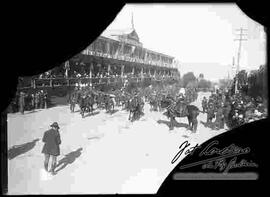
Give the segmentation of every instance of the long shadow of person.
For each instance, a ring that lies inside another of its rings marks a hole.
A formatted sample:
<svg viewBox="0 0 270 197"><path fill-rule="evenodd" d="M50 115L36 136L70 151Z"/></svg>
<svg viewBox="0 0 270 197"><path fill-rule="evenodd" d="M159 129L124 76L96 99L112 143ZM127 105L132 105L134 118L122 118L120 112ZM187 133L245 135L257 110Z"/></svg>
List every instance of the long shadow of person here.
<svg viewBox="0 0 270 197"><path fill-rule="evenodd" d="M31 142L25 143L26 144L16 145L12 147L8 150L8 159L10 160L15 158L16 157L29 151L35 147L37 141L39 141L39 138L36 139Z"/></svg>
<svg viewBox="0 0 270 197"><path fill-rule="evenodd" d="M94 116L100 113L99 111L96 111L92 113L88 112L84 117L85 118L90 116Z"/></svg>
<svg viewBox="0 0 270 197"><path fill-rule="evenodd" d="M183 127L187 129L189 128L189 125L185 123L180 123L175 120L174 122L173 120L173 125L172 126L173 128L176 127L178 128ZM170 121L162 120L158 120L157 123L160 124L166 124L170 129Z"/></svg>
<svg viewBox="0 0 270 197"><path fill-rule="evenodd" d="M56 168L60 166L61 166L60 168L56 169L55 173L56 172L57 172L65 168L68 164L72 164L76 159L77 158L81 155L82 148L80 148L75 151L68 153L70 154L65 155L65 157L60 160L59 161L56 167Z"/></svg>

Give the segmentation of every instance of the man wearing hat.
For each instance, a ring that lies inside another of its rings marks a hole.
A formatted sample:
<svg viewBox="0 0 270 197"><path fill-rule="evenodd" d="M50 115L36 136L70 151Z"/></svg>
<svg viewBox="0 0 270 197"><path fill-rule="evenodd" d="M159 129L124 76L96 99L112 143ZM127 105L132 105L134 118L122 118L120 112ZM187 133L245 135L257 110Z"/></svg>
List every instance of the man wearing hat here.
<svg viewBox="0 0 270 197"><path fill-rule="evenodd" d="M59 145L61 144L61 140L59 131L60 127L59 127L57 122L55 122L51 125L50 125L52 128L44 133L42 141L45 143L41 152L45 154L45 158L44 165L46 171L48 171L48 165L50 157L52 158L52 162L50 172L54 175L55 175L55 171L57 159L57 156L61 155L60 154L60 149Z"/></svg>

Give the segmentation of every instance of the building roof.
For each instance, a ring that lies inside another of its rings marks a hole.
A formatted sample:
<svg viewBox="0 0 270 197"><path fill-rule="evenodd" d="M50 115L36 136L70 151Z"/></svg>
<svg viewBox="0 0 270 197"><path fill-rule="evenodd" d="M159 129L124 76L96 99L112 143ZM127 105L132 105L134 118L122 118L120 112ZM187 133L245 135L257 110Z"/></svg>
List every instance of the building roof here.
<svg viewBox="0 0 270 197"><path fill-rule="evenodd" d="M132 28L128 28L124 29L114 29L106 30L101 34L104 35L102 34L107 35L120 35L129 34L133 32L135 30Z"/></svg>
<svg viewBox="0 0 270 197"><path fill-rule="evenodd" d="M123 35L127 35L132 33L132 32L136 30L132 28L127 28L125 29L106 29L101 35L101 36L116 40L120 41L119 40L119 36Z"/></svg>
<svg viewBox="0 0 270 197"><path fill-rule="evenodd" d="M138 35L135 29L133 28L128 28L124 29L106 29L101 35L101 37L103 37L111 39L117 41L121 41L119 37L125 35L127 35L129 37L135 38L136 42L140 43ZM144 49L149 52L150 52L171 58L173 59L174 57L167 55L163 53L148 49L141 46Z"/></svg>

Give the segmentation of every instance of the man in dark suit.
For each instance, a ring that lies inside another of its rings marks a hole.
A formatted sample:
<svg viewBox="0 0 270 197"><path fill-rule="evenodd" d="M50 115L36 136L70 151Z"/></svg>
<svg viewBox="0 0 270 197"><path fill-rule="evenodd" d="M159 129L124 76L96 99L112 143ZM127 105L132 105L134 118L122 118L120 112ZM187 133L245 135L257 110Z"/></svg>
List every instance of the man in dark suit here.
<svg viewBox="0 0 270 197"><path fill-rule="evenodd" d="M25 106L25 94L22 92L20 92L19 103L19 107L21 114L24 114Z"/></svg>
<svg viewBox="0 0 270 197"><path fill-rule="evenodd" d="M50 157L52 158L52 163L50 172L54 175L55 175L55 169L57 160L57 156L61 155L60 154L60 149L59 145L61 144L61 140L59 131L60 127L59 127L57 122L55 122L51 125L49 125L53 128L44 133L42 141L45 143L41 152L45 154L45 158L44 165L46 171L48 171L48 165Z"/></svg>

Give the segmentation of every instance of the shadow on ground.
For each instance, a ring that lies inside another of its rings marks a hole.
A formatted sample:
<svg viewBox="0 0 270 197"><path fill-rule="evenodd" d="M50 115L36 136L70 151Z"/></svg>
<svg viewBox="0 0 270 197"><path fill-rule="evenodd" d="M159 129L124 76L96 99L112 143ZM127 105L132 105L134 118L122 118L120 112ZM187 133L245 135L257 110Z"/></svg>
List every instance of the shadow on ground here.
<svg viewBox="0 0 270 197"><path fill-rule="evenodd" d="M10 160L15 158L16 157L29 151L35 147L37 141L39 141L38 137L37 139L36 139L31 142L26 143L21 145L16 145L12 147L8 150L8 159Z"/></svg>
<svg viewBox="0 0 270 197"><path fill-rule="evenodd" d="M107 111L106 113L112 115L120 110L117 109L113 109L115 110L112 110L112 112Z"/></svg>
<svg viewBox="0 0 270 197"><path fill-rule="evenodd" d="M65 157L60 160L59 161L56 167L56 168L60 166L60 168L56 169L56 173L57 172L63 169L68 165L73 163L78 157L80 157L82 149L83 148L80 148L75 151L68 153L70 154L65 155Z"/></svg>
<svg viewBox="0 0 270 197"><path fill-rule="evenodd" d="M189 125L185 123L180 123L176 121L173 123L173 127L172 130L175 126L176 127L178 128L183 127L187 129L189 128ZM162 120L158 120L157 123L160 124L164 124L168 126L169 129L170 127L170 121Z"/></svg>
<svg viewBox="0 0 270 197"><path fill-rule="evenodd" d="M39 109L39 110L36 109L31 111L30 111L26 113L23 114L28 114L35 113L43 110Z"/></svg>
<svg viewBox="0 0 270 197"><path fill-rule="evenodd" d="M96 139L100 139L100 137L96 136L92 137L88 137L87 139L89 140Z"/></svg>
<svg viewBox="0 0 270 197"><path fill-rule="evenodd" d="M94 116L100 113L99 111L95 111L92 113L87 112L84 116L84 118L91 116Z"/></svg>

